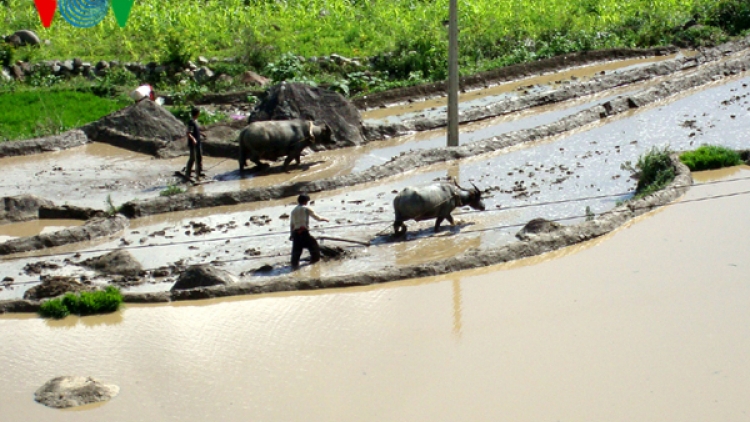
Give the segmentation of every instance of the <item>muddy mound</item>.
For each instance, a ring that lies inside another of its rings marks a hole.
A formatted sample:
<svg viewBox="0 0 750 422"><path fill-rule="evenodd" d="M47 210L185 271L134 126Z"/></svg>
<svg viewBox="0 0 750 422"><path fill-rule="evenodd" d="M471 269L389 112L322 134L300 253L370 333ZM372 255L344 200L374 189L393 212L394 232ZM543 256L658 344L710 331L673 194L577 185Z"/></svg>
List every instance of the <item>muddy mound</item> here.
<svg viewBox="0 0 750 422"><path fill-rule="evenodd" d="M48 205L42 205L37 212L40 219L67 219L88 220L94 218L102 218L106 217L106 213L103 211L90 208L67 205L60 206Z"/></svg>
<svg viewBox="0 0 750 422"><path fill-rule="evenodd" d="M341 95L335 92L301 83L288 83L284 82L269 89L267 96L257 105L248 119L248 124L255 121L274 120L307 119L326 124L331 128L333 133L332 140L337 147L361 145L364 141L361 129L362 122L360 114L356 107ZM325 149L326 145L315 145L313 149Z"/></svg>
<svg viewBox="0 0 750 422"><path fill-rule="evenodd" d="M215 267L204 265L196 265L189 268L181 274L176 282L171 289L172 291L189 289L219 285L228 285L236 283L237 279L231 274L224 270Z"/></svg>
<svg viewBox="0 0 750 422"><path fill-rule="evenodd" d="M63 150L86 144L89 140L85 133L77 128L64 133L31 139L0 143L0 157L30 155L50 151L54 151Z"/></svg>
<svg viewBox="0 0 750 422"><path fill-rule="evenodd" d="M563 226L555 222L547 220L543 218L537 218L528 222L516 235L517 238L521 240L529 240L532 235L536 235L544 233L551 233L563 227Z"/></svg>
<svg viewBox="0 0 750 422"><path fill-rule="evenodd" d="M43 206L51 206L55 205L51 201L28 194L9 197L0 198L0 224L12 222L24 221L34 219L38 217L39 209Z"/></svg>
<svg viewBox="0 0 750 422"><path fill-rule="evenodd" d="M167 158L187 154L186 131L186 126L167 110L154 102L145 100L115 112L81 128L91 141L103 142L119 147L139 152L146 153L162 158Z"/></svg>
<svg viewBox="0 0 750 422"><path fill-rule="evenodd" d="M62 376L52 379L46 383L35 392L35 400L40 403L49 407L58 408L66 408L107 401L116 396L119 392L119 387L115 385L104 384L97 380L91 377L69 376Z"/></svg>
<svg viewBox="0 0 750 422"><path fill-rule="evenodd" d="M51 277L42 277L42 284L31 288L24 293L24 299L37 300L55 297L62 295L68 292L78 292L86 290L89 290L89 287L71 277L59 276L55 276Z"/></svg>
<svg viewBox="0 0 750 422"><path fill-rule="evenodd" d="M91 268L106 274L114 275L133 276L139 275L144 271L141 265L129 252L122 250L117 250L103 255L82 261L81 265Z"/></svg>
<svg viewBox="0 0 750 422"><path fill-rule="evenodd" d="M106 237L123 230L128 224L128 219L121 215L108 218L96 218L88 221L82 226L68 228L51 233L41 234L34 236L24 237L13 239L0 243L0 255L5 255L42 249Z"/></svg>

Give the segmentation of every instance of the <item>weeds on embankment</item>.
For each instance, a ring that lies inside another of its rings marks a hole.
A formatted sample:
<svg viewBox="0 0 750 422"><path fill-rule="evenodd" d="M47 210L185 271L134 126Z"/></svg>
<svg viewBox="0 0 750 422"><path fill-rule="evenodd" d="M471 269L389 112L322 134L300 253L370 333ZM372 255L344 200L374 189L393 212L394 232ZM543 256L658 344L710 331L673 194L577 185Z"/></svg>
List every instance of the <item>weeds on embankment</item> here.
<svg viewBox="0 0 750 422"><path fill-rule="evenodd" d="M704 145L693 151L686 152L680 155L680 161L686 165L692 171L698 171L716 169L739 165L743 163L740 154L733 150L722 146L708 145Z"/></svg>
<svg viewBox="0 0 750 422"><path fill-rule="evenodd" d="M660 149L654 146L650 151L640 156L634 167L629 161L620 166L625 170L629 170L638 181L633 199L641 198L662 189L675 179L675 170L670 157L673 152L667 147Z"/></svg>
<svg viewBox="0 0 750 422"><path fill-rule="evenodd" d="M60 319L72 314L81 316L114 312L118 310L123 301L122 295L118 289L109 285L104 291L73 293L67 293L61 298L52 299L42 303L39 312L43 317Z"/></svg>
<svg viewBox="0 0 750 422"><path fill-rule="evenodd" d="M169 186L160 192L160 196L167 197L172 196L186 192L185 191L185 189L175 185L169 185Z"/></svg>

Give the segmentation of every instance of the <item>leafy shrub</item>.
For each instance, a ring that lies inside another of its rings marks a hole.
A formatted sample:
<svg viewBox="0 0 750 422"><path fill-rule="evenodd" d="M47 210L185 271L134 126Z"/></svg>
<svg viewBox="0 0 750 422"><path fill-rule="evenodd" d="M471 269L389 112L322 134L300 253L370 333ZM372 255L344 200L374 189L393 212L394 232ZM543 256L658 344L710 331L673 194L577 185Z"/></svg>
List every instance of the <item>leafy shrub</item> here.
<svg viewBox="0 0 750 422"><path fill-rule="evenodd" d="M721 0L709 11L706 21L707 24L721 28L726 31L729 35L738 35L750 28L750 3L746 0Z"/></svg>
<svg viewBox="0 0 750 422"><path fill-rule="evenodd" d="M704 145L693 151L684 153L680 156L680 160L693 171L698 171L714 169L733 166L741 164L742 160L739 154L735 151L722 146Z"/></svg>
<svg viewBox="0 0 750 422"><path fill-rule="evenodd" d="M304 68L303 63L298 56L291 52L287 52L280 57L277 61L268 64L265 69L266 74L274 81L277 82L293 79L303 76Z"/></svg>
<svg viewBox="0 0 750 422"><path fill-rule="evenodd" d="M182 34L174 29L170 29L164 38L163 47L163 51L165 51L165 55L162 61L165 65L173 65L182 68L186 67L188 63L196 54L197 48L194 42L193 42Z"/></svg>
<svg viewBox="0 0 750 422"><path fill-rule="evenodd" d="M178 186L174 185L170 185L165 189L160 192L160 196L168 197L183 193L186 191L182 188Z"/></svg>
<svg viewBox="0 0 750 422"><path fill-rule="evenodd" d="M117 92L118 87L133 87L138 85L138 79L133 73L123 68L115 68L110 70L102 77L98 78L95 84L91 88L91 92L98 96L105 97L109 97L114 96Z"/></svg>
<svg viewBox="0 0 750 422"><path fill-rule="evenodd" d="M229 118L226 113L218 112L211 112L203 110L199 116L198 121L200 125L207 125L228 120ZM192 119L191 112L192 106L186 104L177 106L167 107L168 110L178 119L186 124Z"/></svg>
<svg viewBox="0 0 750 422"><path fill-rule="evenodd" d="M39 312L42 316L47 317L58 319L64 318L70 314L69 309L63 304L62 300L58 299L54 299L42 303Z"/></svg>
<svg viewBox="0 0 750 422"><path fill-rule="evenodd" d="M347 74L348 86L351 94L363 93L367 93L375 89L381 88L383 84L383 80L377 76L358 71Z"/></svg>
<svg viewBox="0 0 750 422"><path fill-rule="evenodd" d="M212 65L212 70L217 74L226 74L231 76L235 76L240 75L246 71L246 66L240 63L217 62Z"/></svg>
<svg viewBox="0 0 750 422"><path fill-rule="evenodd" d="M726 41L727 38L724 32L719 28L711 26L696 25L677 32L673 37L673 43L678 46L683 48L694 47L709 47L714 46Z"/></svg>
<svg viewBox="0 0 750 422"><path fill-rule="evenodd" d="M104 291L88 292L83 292L80 294L78 303L79 307L76 311L70 310L80 315L89 315L101 313L109 313L117 311L123 300L120 292L116 287L108 286Z"/></svg>
<svg viewBox="0 0 750 422"><path fill-rule="evenodd" d="M13 45L6 43L2 43L0 46L0 66L6 67L11 66L15 62L14 58L15 52Z"/></svg>
<svg viewBox="0 0 750 422"><path fill-rule="evenodd" d="M116 287L108 286L104 291L86 292L81 292L80 294L70 293L65 294L62 298L57 298L44 302L41 306L39 312L43 317L59 318L63 318L68 315L73 314L82 316L89 315L114 312L118 310L123 300L121 293Z"/></svg>
<svg viewBox="0 0 750 422"><path fill-rule="evenodd" d="M667 147L661 149L654 147L648 152L640 157L634 168L628 161L621 167L632 172L638 181L635 198L643 197L662 189L674 179L675 175L675 171L670 157L673 152Z"/></svg>
<svg viewBox="0 0 750 422"><path fill-rule="evenodd" d="M447 61L448 55L446 38L436 31L424 31L414 38L402 39L397 42L395 50L391 53L378 55L373 60L373 66L376 70L386 72L394 79L407 79L416 72L426 79L434 81L446 79L447 75Z"/></svg>

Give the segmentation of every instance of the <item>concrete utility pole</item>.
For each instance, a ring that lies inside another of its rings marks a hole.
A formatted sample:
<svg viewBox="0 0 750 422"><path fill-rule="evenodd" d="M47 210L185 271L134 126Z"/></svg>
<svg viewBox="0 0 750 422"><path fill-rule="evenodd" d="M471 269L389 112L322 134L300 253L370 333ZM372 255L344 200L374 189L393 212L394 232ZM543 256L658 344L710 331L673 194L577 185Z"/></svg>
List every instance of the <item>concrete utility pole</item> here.
<svg viewBox="0 0 750 422"><path fill-rule="evenodd" d="M448 123L447 146L459 146L458 116L458 92L459 86L458 63L458 29L457 0L450 0L449 14L449 51L448 60L449 64L448 97Z"/></svg>

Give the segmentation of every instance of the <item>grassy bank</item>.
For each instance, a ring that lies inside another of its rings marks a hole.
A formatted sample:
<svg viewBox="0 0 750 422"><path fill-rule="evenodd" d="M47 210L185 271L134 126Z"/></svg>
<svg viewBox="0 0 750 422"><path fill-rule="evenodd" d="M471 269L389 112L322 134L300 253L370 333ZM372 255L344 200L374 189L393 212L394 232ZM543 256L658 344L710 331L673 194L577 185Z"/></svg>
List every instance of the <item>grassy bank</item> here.
<svg viewBox="0 0 750 422"><path fill-rule="evenodd" d="M402 65L417 64L414 70L441 78L445 72L436 65L445 60L447 33L442 21L447 20L448 0L429 1L419 0L218 0L209 2L176 0L144 0L135 2L127 27L119 28L111 12L100 25L84 29L72 27L57 14L51 29L41 27L33 2L26 0L5 0L0 8L0 20L7 29L33 29L52 43L41 50L20 53L39 60L79 57L85 60L111 59L164 62L181 57L183 53L211 56L242 56L259 70L288 51L307 57L337 53L347 56L368 57L388 52L395 52ZM738 34L747 28L750 6L742 0L563 0L459 0L460 39L462 66L468 71L574 51L608 47L642 47ZM680 28L697 14L703 27L683 32ZM411 50L417 52L419 57L408 57Z"/></svg>
<svg viewBox="0 0 750 422"><path fill-rule="evenodd" d="M9 140L22 139L59 133L96 120L126 105L129 101L123 97L111 98L103 98L93 94L67 90L57 91L35 89L15 92L2 92L0 102L0 142Z"/></svg>
<svg viewBox="0 0 750 422"><path fill-rule="evenodd" d="M722 146L710 145L704 145L693 151L686 152L680 155L680 160L692 171L699 171L723 168L739 165L743 163L740 154L735 151Z"/></svg>

